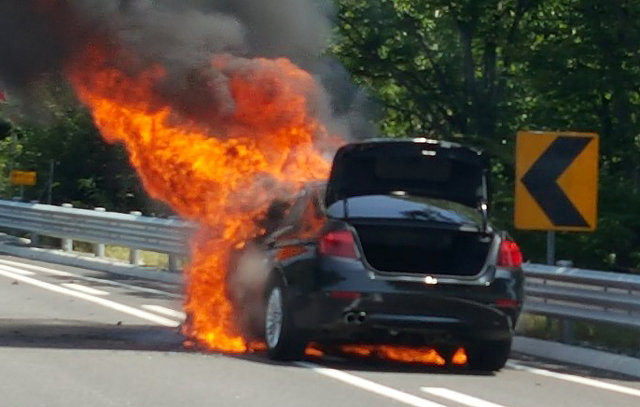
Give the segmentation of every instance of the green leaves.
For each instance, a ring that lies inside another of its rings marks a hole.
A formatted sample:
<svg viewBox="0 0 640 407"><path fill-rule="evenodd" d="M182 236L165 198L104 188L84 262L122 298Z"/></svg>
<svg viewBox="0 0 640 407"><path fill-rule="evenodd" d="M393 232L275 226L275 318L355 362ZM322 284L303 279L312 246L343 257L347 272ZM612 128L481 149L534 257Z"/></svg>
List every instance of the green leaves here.
<svg viewBox="0 0 640 407"><path fill-rule="evenodd" d="M52 203L72 202L76 207L92 207L101 206L111 210L125 211L150 209L151 203L133 169L129 166L127 155L121 146L106 144L93 124L90 114L70 97L61 97L46 101L47 121L37 122L24 118L11 129L12 136L0 140L0 169L4 175L0 180L0 190L5 199L17 195L17 188L11 188L8 184L8 168L37 170L37 186L24 188L25 199L46 202L48 198L49 181L52 160L54 165L52 184Z"/></svg>

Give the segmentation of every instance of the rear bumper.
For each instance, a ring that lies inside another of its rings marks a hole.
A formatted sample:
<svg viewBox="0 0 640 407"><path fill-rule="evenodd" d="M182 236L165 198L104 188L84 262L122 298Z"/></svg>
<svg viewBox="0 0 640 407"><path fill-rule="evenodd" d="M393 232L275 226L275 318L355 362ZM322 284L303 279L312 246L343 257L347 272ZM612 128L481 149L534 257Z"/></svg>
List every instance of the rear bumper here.
<svg viewBox="0 0 640 407"><path fill-rule="evenodd" d="M366 270L357 261L333 260L320 263L321 269L316 275L330 277L319 280L313 292L298 293L293 291L291 300L294 320L297 326L309 332L312 339L374 342L379 341L432 340L436 341L507 340L511 338L513 325L519 313L519 308L503 309L493 305L498 298L506 298L521 301L521 290L517 289L522 282L508 274L495 278L493 283L486 285L427 285L423 283L396 282L378 279Z"/></svg>
<svg viewBox="0 0 640 407"><path fill-rule="evenodd" d="M386 342L395 338L399 340L457 340L461 341L476 340L507 340L513 335L509 316L499 310L483 304L448 298L419 298L420 301L399 301L392 305L388 295L377 293L367 293L359 300L349 301L331 298L329 294L320 295L309 301L307 307L294 306L294 319L297 326L311 333L311 337L351 341L375 342L379 340Z"/></svg>

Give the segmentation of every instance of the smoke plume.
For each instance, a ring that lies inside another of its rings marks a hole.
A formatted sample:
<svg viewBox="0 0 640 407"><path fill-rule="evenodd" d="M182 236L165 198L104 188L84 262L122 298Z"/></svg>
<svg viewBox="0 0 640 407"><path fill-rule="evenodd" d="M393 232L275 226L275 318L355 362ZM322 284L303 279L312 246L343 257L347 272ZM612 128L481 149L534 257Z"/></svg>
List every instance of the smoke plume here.
<svg viewBox="0 0 640 407"><path fill-rule="evenodd" d="M156 64L168 71L157 92L174 101L173 106L191 120L213 124L234 110L234 102L228 92L228 75L211 67L212 54L229 54L239 57L286 57L317 75L320 82L337 91L331 94L319 94L310 103L310 109L333 129L347 135L353 127L360 133L370 133L361 111L366 101L334 62L320 57L330 35L332 9L328 0L22 0L0 0L0 87L25 104L36 103L34 86L44 77L58 74L92 44L107 44L113 54L110 60L120 70L136 75L142 69Z"/></svg>

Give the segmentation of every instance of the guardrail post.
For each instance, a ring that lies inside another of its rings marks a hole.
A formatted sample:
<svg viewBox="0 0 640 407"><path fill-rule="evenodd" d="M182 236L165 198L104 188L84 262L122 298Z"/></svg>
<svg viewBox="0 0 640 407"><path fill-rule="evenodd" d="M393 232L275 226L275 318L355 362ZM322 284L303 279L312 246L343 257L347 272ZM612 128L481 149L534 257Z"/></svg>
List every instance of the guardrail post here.
<svg viewBox="0 0 640 407"><path fill-rule="evenodd" d="M180 256L176 255L177 254L170 253L169 256L169 262L168 267L170 272L177 273L181 271L180 268Z"/></svg>
<svg viewBox="0 0 640 407"><path fill-rule="evenodd" d="M40 235L34 232L32 233L30 233L30 245L35 247L39 246L40 242Z"/></svg>
<svg viewBox="0 0 640 407"><path fill-rule="evenodd" d="M140 250L136 248L130 248L130 264L135 265L141 265L143 264ZM143 212L137 211L131 211L130 214L136 216L141 216Z"/></svg>
<svg viewBox="0 0 640 407"><path fill-rule="evenodd" d="M573 320L567 319L561 319L561 342L568 344L575 344L575 331L574 333L575 324Z"/></svg>
<svg viewBox="0 0 640 407"><path fill-rule="evenodd" d="M61 246L62 250L66 252L70 252L73 251L73 240L68 238L63 238L61 241ZM73 205L69 203L65 203L61 205L63 206L61 207L68 208L73 208Z"/></svg>
<svg viewBox="0 0 640 407"><path fill-rule="evenodd" d="M176 273L177 273L181 272L180 261L181 256L175 253L168 253L169 257L169 262L168 266L169 272ZM173 220L179 220L181 219L177 216L169 216L168 219Z"/></svg>
<svg viewBox="0 0 640 407"><path fill-rule="evenodd" d="M93 252L96 257L100 258L104 258L105 256L105 244L103 243L94 243L93 246ZM103 207L97 207L93 210L100 212L106 212L106 209Z"/></svg>
<svg viewBox="0 0 640 407"><path fill-rule="evenodd" d="M36 232L31 232L29 233L30 245L35 247L39 246L40 239L40 235ZM37 200L33 200L29 202L32 204L37 204L40 202Z"/></svg>
<svg viewBox="0 0 640 407"><path fill-rule="evenodd" d="M135 265L142 265L142 262L141 253L139 249L131 248L130 249L130 264Z"/></svg>

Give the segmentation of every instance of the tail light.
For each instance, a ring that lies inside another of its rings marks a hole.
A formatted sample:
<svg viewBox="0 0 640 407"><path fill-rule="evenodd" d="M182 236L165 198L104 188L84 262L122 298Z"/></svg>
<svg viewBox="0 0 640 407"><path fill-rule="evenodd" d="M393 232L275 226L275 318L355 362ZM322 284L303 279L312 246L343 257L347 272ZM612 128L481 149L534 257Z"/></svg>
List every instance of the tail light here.
<svg viewBox="0 0 640 407"><path fill-rule="evenodd" d="M354 235L349 230L339 230L337 231L332 231L327 233L320 238L318 246L318 254L325 256L333 256L356 259L357 257Z"/></svg>
<svg viewBox="0 0 640 407"><path fill-rule="evenodd" d="M520 304L518 300L505 298L503 298L496 300L495 303L498 307L509 308L515 308L519 307Z"/></svg>
<svg viewBox="0 0 640 407"><path fill-rule="evenodd" d="M507 267L520 267L522 263L523 259L522 253L520 249L517 244L513 241L504 239L501 243L499 251L498 260L498 266Z"/></svg>

